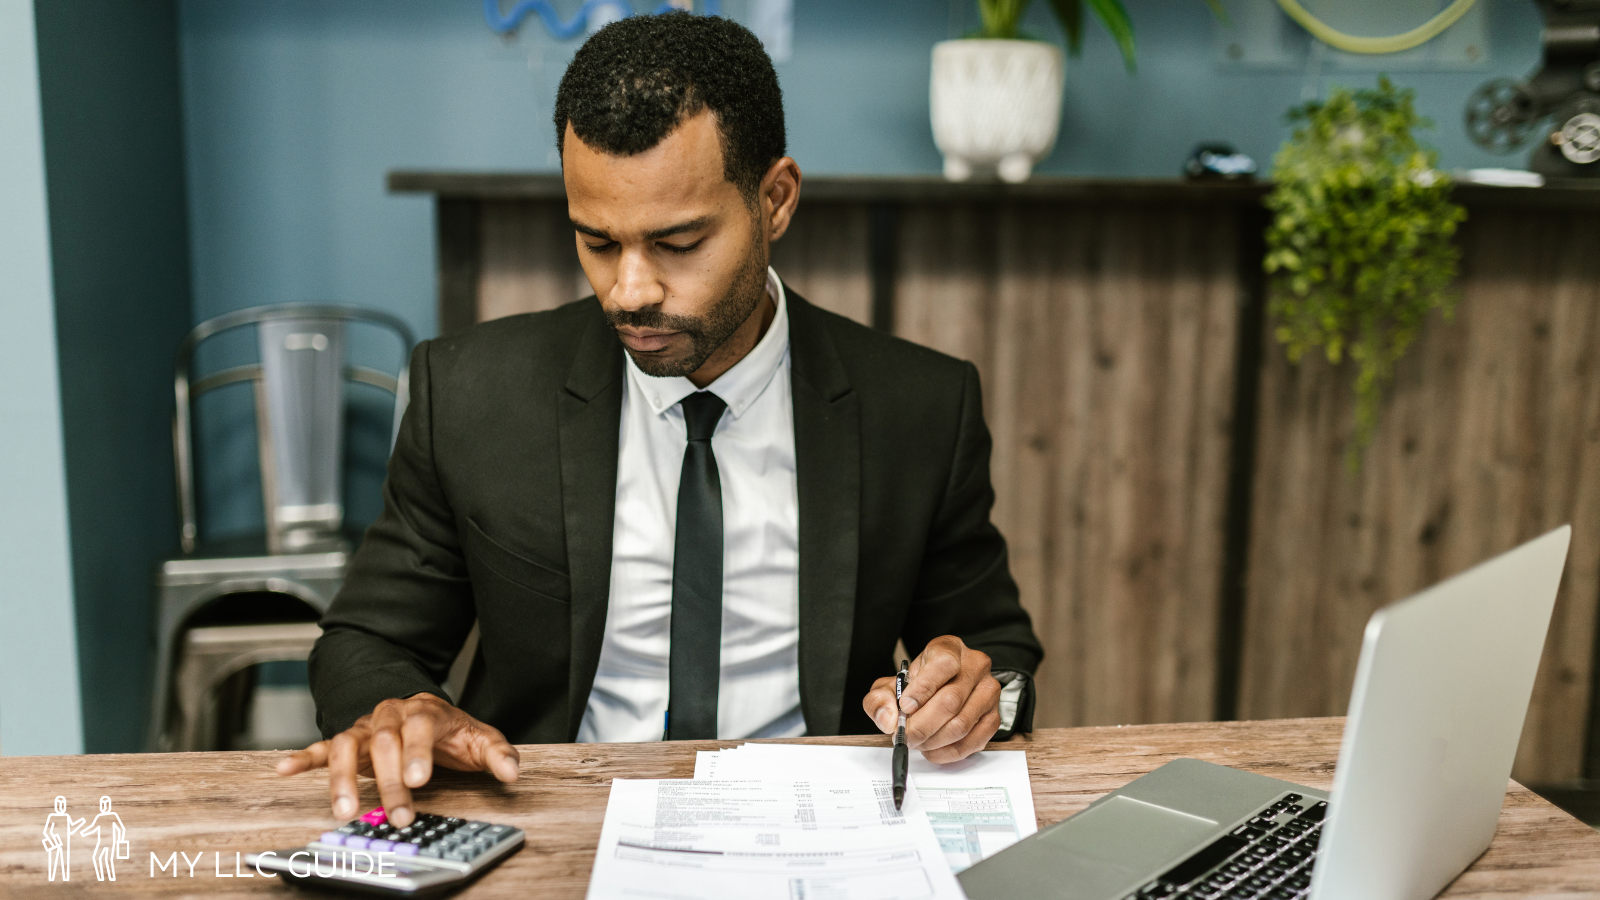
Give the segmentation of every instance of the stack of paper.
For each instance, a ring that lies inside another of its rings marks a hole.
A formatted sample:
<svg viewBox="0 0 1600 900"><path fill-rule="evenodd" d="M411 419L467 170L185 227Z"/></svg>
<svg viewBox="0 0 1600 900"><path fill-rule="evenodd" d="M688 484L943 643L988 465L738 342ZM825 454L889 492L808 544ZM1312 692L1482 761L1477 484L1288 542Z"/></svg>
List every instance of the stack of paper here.
<svg viewBox="0 0 1600 900"><path fill-rule="evenodd" d="M982 752L960 763L943 767L913 758L904 808L896 811L891 798L889 749L777 744L747 744L731 750L698 754L694 779L614 780L590 883L588 897L715 898L907 898L962 898L953 874L1036 830L1024 752Z"/></svg>
<svg viewBox="0 0 1600 900"><path fill-rule="evenodd" d="M955 764L934 764L913 753L909 768L905 811L925 815L930 821L952 872L958 872L1037 831L1025 751L983 751ZM702 751L696 756L696 779L759 779L781 772L784 777L840 780L857 779L888 783L891 751L885 748L784 744L747 744L727 751Z"/></svg>

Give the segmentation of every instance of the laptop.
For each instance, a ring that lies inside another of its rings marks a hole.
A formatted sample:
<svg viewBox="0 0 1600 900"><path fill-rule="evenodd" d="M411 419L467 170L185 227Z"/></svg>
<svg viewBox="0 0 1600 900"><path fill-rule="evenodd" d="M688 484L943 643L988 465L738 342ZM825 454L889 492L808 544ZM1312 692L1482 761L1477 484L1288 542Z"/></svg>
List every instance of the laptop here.
<svg viewBox="0 0 1600 900"><path fill-rule="evenodd" d="M1101 798L1084 810L963 871L958 877L970 900L1029 897L1110 900L1177 897L1339 900L1421 900L1433 897L1487 848L1496 829L1567 553L1571 526L1562 527L1420 593L1376 611L1366 629L1331 793L1194 759L1175 760Z"/></svg>

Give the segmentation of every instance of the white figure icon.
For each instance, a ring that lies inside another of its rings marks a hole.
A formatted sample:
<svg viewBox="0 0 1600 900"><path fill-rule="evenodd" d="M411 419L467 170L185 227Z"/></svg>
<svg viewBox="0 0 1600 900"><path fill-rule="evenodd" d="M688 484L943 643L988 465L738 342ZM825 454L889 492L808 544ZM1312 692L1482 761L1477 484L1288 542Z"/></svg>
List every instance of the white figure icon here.
<svg viewBox="0 0 1600 900"><path fill-rule="evenodd" d="M118 814L111 810L112 802L110 796L102 796L99 801L99 815L79 832L86 838L92 835L95 839L95 847L92 855L97 881L115 881L114 859L129 859L128 842L126 838L126 830Z"/></svg>
<svg viewBox="0 0 1600 900"><path fill-rule="evenodd" d="M54 800L54 812L48 815L43 831L43 844L46 850L49 876L49 881L53 882L59 869L61 880L66 881L70 878L70 837L84 823L83 819L72 819L66 810L66 801L64 796L56 796Z"/></svg>

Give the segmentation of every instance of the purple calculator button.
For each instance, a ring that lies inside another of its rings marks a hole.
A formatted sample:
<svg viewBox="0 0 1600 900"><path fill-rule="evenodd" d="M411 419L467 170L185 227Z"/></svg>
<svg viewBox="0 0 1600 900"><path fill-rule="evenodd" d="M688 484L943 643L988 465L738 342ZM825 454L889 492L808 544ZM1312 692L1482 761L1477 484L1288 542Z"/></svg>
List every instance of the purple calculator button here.
<svg viewBox="0 0 1600 900"><path fill-rule="evenodd" d="M346 835L343 844L346 847L354 849L366 849L371 842L371 838L357 835Z"/></svg>
<svg viewBox="0 0 1600 900"><path fill-rule="evenodd" d="M370 841L367 846L367 849L373 852L392 852L395 847L395 842L388 840L375 839Z"/></svg>
<svg viewBox="0 0 1600 900"><path fill-rule="evenodd" d="M322 834L319 842L330 845L343 845L346 835L336 832L330 831Z"/></svg>
<svg viewBox="0 0 1600 900"><path fill-rule="evenodd" d="M394 852L398 855L403 856L415 856L419 849L418 845L410 843L397 843L394 848Z"/></svg>

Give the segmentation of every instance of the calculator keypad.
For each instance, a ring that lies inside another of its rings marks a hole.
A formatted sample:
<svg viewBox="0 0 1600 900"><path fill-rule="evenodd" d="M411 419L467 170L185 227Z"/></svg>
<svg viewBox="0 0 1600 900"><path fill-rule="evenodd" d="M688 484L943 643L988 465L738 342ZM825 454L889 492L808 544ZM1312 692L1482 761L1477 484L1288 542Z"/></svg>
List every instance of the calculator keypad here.
<svg viewBox="0 0 1600 900"><path fill-rule="evenodd" d="M399 829L387 821L381 807L332 831L323 833L316 843L325 847L340 847L373 853L390 852L400 856L445 860L469 864L492 849L515 830L510 826L419 812L411 824Z"/></svg>

